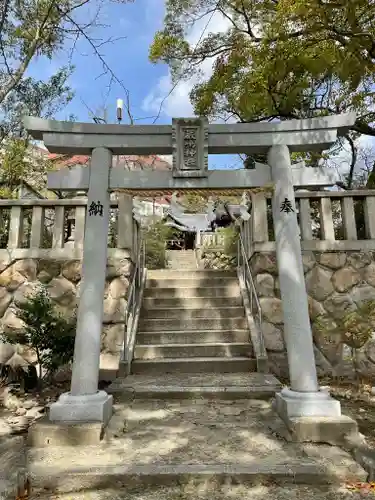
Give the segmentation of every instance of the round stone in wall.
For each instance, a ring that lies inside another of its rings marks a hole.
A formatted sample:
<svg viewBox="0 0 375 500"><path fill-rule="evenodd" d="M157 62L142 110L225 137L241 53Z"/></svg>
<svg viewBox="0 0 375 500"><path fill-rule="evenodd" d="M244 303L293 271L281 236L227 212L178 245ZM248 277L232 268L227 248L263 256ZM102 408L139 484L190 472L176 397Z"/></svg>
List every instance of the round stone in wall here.
<svg viewBox="0 0 375 500"><path fill-rule="evenodd" d="M9 307L6 312L2 320L2 325L4 333L12 336L16 336L23 332L25 325L22 320L18 318L15 310Z"/></svg>
<svg viewBox="0 0 375 500"><path fill-rule="evenodd" d="M12 294L8 292L6 288L2 287L0 287L0 317L2 317L10 304L11 303L13 298Z"/></svg>
<svg viewBox="0 0 375 500"><path fill-rule="evenodd" d="M372 300L375 300L375 290L372 286L366 285L364 286L359 286L355 287L351 290L350 295L353 301L358 305L362 304L364 302Z"/></svg>
<svg viewBox="0 0 375 500"><path fill-rule="evenodd" d="M259 299L259 300L263 315L270 323L277 324L282 324L284 320L283 316L282 303L280 299L274 297L274 298L263 297Z"/></svg>
<svg viewBox="0 0 375 500"><path fill-rule="evenodd" d="M277 352L283 352L285 348L282 331L274 325L268 322L262 322L262 330L265 342L266 349L270 351Z"/></svg>
<svg viewBox="0 0 375 500"><path fill-rule="evenodd" d="M0 274L0 286L6 287L9 292L15 291L20 285L26 281L25 276L20 273L16 268L15 264L13 264Z"/></svg>
<svg viewBox="0 0 375 500"><path fill-rule="evenodd" d="M24 305L23 304L27 303L30 298L34 296L36 292L40 289L40 285L38 281L34 282L26 282L20 286L17 290L14 295L14 301L16 305L20 304Z"/></svg>
<svg viewBox="0 0 375 500"><path fill-rule="evenodd" d="M322 252L320 255L319 259L319 263L322 265L334 270L342 268L345 264L347 258L346 253L336 252Z"/></svg>
<svg viewBox="0 0 375 500"><path fill-rule="evenodd" d="M17 271L27 279L27 280L32 281L36 280L37 270L37 261L33 259L24 259L16 261L15 266L15 270Z"/></svg>
<svg viewBox="0 0 375 500"><path fill-rule="evenodd" d="M312 270L307 273L306 278L306 287L309 295L310 295L315 299L319 301L325 300L334 290L332 282L331 283L332 272L323 268L319 266L315 266Z"/></svg>
<svg viewBox="0 0 375 500"><path fill-rule="evenodd" d="M38 274L37 279L43 283L47 283L60 274L61 267L61 263L56 261L45 259L40 259L38 263Z"/></svg>
<svg viewBox="0 0 375 500"><path fill-rule="evenodd" d="M335 288L338 292L345 292L350 289L361 281L361 276L359 272L355 269L350 267L345 267L338 270L333 274L332 279L333 284Z"/></svg>
<svg viewBox="0 0 375 500"><path fill-rule="evenodd" d="M270 274L265 273L261 273L255 276L255 283L257 291L260 297L273 297L274 295L274 279L272 275Z"/></svg>
<svg viewBox="0 0 375 500"><path fill-rule="evenodd" d="M341 318L343 314L348 313L356 309L356 305L349 294L341 294L336 292L329 297L323 304L327 312L330 313L333 317L338 319Z"/></svg>
<svg viewBox="0 0 375 500"><path fill-rule="evenodd" d="M370 339L366 345L365 350L367 356L371 362L375 363L375 332L373 332L371 340Z"/></svg>
<svg viewBox="0 0 375 500"><path fill-rule="evenodd" d="M313 268L316 263L316 260L314 255L313 252L308 251L308 252L303 251L302 254L302 259L304 271L304 273L308 272L309 270Z"/></svg>
<svg viewBox="0 0 375 500"><path fill-rule="evenodd" d="M372 256L371 252L355 252L349 255L348 256L348 264L357 269L363 268L364 267L368 265L372 262Z"/></svg>
<svg viewBox="0 0 375 500"><path fill-rule="evenodd" d="M325 310L322 304L314 299L312 297L308 296L308 301L309 315L312 320L313 320L317 317L325 314Z"/></svg>
<svg viewBox="0 0 375 500"><path fill-rule="evenodd" d="M76 289L74 285L67 279L62 276L60 276L51 280L48 286L48 291L51 299L60 305L65 306L75 305L76 301Z"/></svg>
<svg viewBox="0 0 375 500"><path fill-rule="evenodd" d="M13 356L16 351L16 347L15 345L3 342L0 341L0 364L4 364L5 363Z"/></svg>
<svg viewBox="0 0 375 500"><path fill-rule="evenodd" d="M74 283L76 283L81 280L81 276L82 264L80 260L73 260L64 264L63 268L61 273L65 278Z"/></svg>
<svg viewBox="0 0 375 500"><path fill-rule="evenodd" d="M273 253L256 253L250 261L250 265L252 272L254 276L260 273L269 273L274 275L277 274L277 264L276 255Z"/></svg>
<svg viewBox="0 0 375 500"><path fill-rule="evenodd" d="M372 286L375 287L375 264L373 261L371 264L364 269L364 278L367 283Z"/></svg>

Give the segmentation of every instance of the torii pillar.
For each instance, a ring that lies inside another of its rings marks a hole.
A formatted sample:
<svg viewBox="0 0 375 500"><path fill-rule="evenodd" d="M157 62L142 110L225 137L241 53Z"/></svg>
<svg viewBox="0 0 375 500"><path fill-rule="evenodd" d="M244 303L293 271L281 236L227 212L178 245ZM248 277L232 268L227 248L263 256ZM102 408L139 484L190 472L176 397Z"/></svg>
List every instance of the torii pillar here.
<svg viewBox="0 0 375 500"><path fill-rule="evenodd" d="M341 413L340 403L331 397L327 391L319 390L313 345L313 340L308 307L308 302L303 267L299 227L297 219L291 161L289 149L286 145L277 145L270 148L268 152L268 162L274 182L274 192L272 202L273 219L276 245L277 262L284 321L284 338L287 349L290 383L290 389L283 389L276 397L276 408L281 417L286 421L298 417L340 417Z"/></svg>
<svg viewBox="0 0 375 500"><path fill-rule="evenodd" d="M112 415L113 396L98 390L101 342L101 337L103 325L103 300L105 288L107 257L110 200L109 185L109 177L112 165L112 153L108 148L100 147L93 149L89 169L88 199L83 250L82 267L82 275L75 341L74 356L72 371L71 388L70 392L62 394L57 401L50 406L49 417L51 421L59 422L101 422L106 425Z"/></svg>

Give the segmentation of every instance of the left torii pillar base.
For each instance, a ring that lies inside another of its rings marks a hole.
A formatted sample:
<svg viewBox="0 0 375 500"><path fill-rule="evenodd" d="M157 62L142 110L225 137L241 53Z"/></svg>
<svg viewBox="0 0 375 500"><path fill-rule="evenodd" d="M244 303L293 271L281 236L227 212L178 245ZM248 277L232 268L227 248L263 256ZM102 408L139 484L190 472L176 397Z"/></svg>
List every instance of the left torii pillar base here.
<svg viewBox="0 0 375 500"><path fill-rule="evenodd" d="M65 446L84 446L100 444L105 435L105 427L102 422L51 422L47 416L32 424L29 428L27 438L27 445L32 448L56 447Z"/></svg>
<svg viewBox="0 0 375 500"><path fill-rule="evenodd" d="M62 394L56 402L52 404L48 415L31 425L28 431L27 442L28 446L33 447L41 448L49 446L78 446L95 445L100 443L104 437L106 428L112 416L113 395L108 395L105 391L98 391L97 393L88 395L72 395L69 393Z"/></svg>
<svg viewBox="0 0 375 500"><path fill-rule="evenodd" d="M62 394L56 402L51 405L49 415L49 419L53 422L101 422L105 427L112 416L113 396L108 394L104 391L98 391L98 393L86 395L72 395L69 393Z"/></svg>

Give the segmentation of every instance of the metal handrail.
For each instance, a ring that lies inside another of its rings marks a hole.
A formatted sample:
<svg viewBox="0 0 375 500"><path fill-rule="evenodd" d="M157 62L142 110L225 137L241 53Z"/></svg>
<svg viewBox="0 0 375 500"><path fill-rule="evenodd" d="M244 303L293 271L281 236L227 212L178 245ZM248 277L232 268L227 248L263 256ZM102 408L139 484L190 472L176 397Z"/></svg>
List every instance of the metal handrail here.
<svg viewBox="0 0 375 500"><path fill-rule="evenodd" d="M242 278L243 284L245 285L250 305L250 310L258 329L258 339L262 353L266 353L264 338L262 328L262 311L258 296L252 275L247 259L246 252L241 233L240 231L238 239L237 265L239 274Z"/></svg>
<svg viewBox="0 0 375 500"><path fill-rule="evenodd" d="M128 298L125 316L126 322L126 327L125 331L123 359L130 367L131 360L132 361L139 316L140 310L146 271L145 264L145 244L142 239L139 244L135 269L129 289Z"/></svg>
<svg viewBox="0 0 375 500"><path fill-rule="evenodd" d="M200 249L196 247L193 249L194 253L196 266L197 269L200 269L200 254L199 256Z"/></svg>

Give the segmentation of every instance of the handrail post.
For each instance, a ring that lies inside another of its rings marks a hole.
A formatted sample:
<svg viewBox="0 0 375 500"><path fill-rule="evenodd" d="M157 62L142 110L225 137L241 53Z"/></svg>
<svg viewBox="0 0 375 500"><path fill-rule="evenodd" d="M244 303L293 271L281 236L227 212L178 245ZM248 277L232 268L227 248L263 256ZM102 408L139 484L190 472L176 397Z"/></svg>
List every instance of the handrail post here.
<svg viewBox="0 0 375 500"><path fill-rule="evenodd" d="M135 267L129 291L127 308L126 311L126 328L124 338L124 361L126 365L126 375L130 374L130 367L132 360L139 315L143 293L143 288L145 277L145 243L139 230L139 238L137 238L137 253L134 255Z"/></svg>

